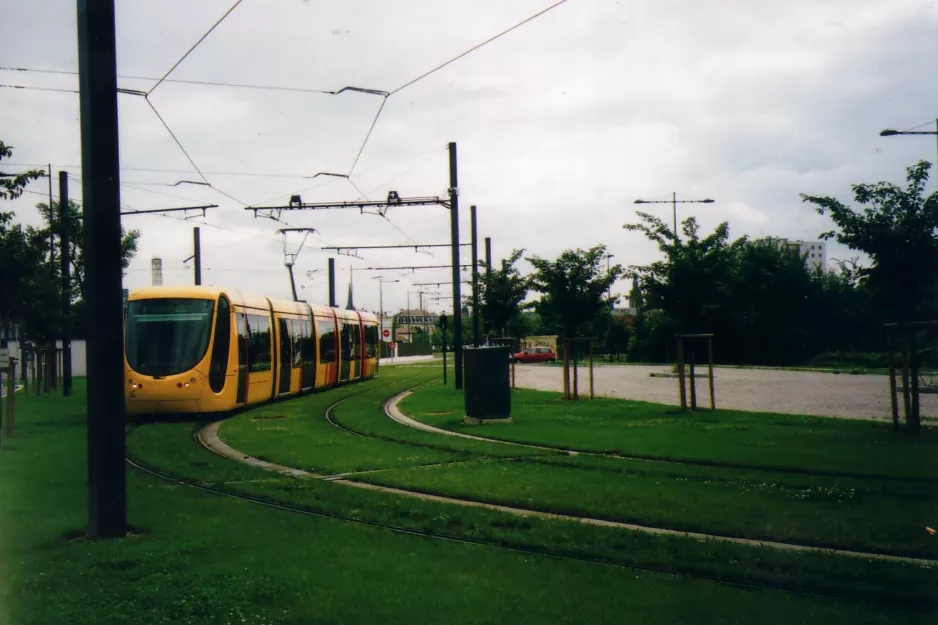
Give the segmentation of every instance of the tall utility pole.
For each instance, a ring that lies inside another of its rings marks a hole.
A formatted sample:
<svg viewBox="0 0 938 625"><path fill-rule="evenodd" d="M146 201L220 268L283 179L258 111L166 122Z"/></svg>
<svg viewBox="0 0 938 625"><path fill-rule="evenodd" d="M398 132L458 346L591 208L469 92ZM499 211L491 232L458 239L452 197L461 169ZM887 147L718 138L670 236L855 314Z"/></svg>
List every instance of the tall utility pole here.
<svg viewBox="0 0 938 625"><path fill-rule="evenodd" d="M673 235L676 243L678 240L678 232L677 225L676 208L678 203L703 203L707 204L714 203L714 200L709 198L701 200L676 200L676 192L673 192L671 201L657 200L646 200L638 199L633 202L636 204L662 204L671 203L673 207Z"/></svg>
<svg viewBox="0 0 938 625"><path fill-rule="evenodd" d="M607 276L610 270L610 259L615 255L607 253L606 255L607 263ZM614 310L614 305L611 298L611 284L610 284L607 294L610 301L610 309Z"/></svg>
<svg viewBox="0 0 938 625"><path fill-rule="evenodd" d="M450 183L449 189L451 208L451 227L454 313L453 342L455 390L463 389L462 363L462 321L460 265L459 230L458 199L457 146L455 142L448 143L449 155Z"/></svg>
<svg viewBox="0 0 938 625"><path fill-rule="evenodd" d="M194 285L202 285L201 276L201 257L200 234L200 227L193 227L193 234L194 258Z"/></svg>
<svg viewBox="0 0 938 625"><path fill-rule="evenodd" d="M60 246L62 291L61 312L62 319L61 326L63 369L62 373L63 383L63 397L71 397L72 383L72 373L70 331L71 327L70 316L70 301L71 297L70 280L70 249L68 183L68 172L63 170L59 172L60 220Z"/></svg>
<svg viewBox="0 0 938 625"><path fill-rule="evenodd" d="M328 272L329 306L335 309L336 305L335 276L335 258L328 258Z"/></svg>
<svg viewBox="0 0 938 625"><path fill-rule="evenodd" d="M473 341L474 347L479 347L480 343L480 333L478 303L479 294L478 275L477 214L477 210L475 205L470 205L471 225L471 244L472 266L472 311Z"/></svg>
<svg viewBox="0 0 938 625"><path fill-rule="evenodd" d="M53 211L53 193L52 170L51 164L48 164L48 177L49 181L48 185L49 205L49 223L50 229L49 236L50 254L49 258L50 266L50 274L54 277L55 268L54 257L55 252L54 239L55 230L54 225L54 221L55 215Z"/></svg>
<svg viewBox="0 0 938 625"><path fill-rule="evenodd" d="M491 237L485 237L484 241L485 245L485 252L486 274L487 279L491 272L492 255L491 254ZM487 337L489 329L490 328L484 327L484 329Z"/></svg>
<svg viewBox="0 0 938 625"><path fill-rule="evenodd" d="M126 534L125 404L124 400L122 282L117 92L114 0L77 0L77 13L81 141L87 296L87 318L92 321L87 339L87 397L89 538L121 537Z"/></svg>
<svg viewBox="0 0 938 625"><path fill-rule="evenodd" d="M395 283L401 281L397 279L393 280L384 280L382 276L378 276L371 279L378 279L379 281L379 340L382 344L385 343L383 333L384 312L383 307L383 283ZM380 363L380 358L378 360Z"/></svg>

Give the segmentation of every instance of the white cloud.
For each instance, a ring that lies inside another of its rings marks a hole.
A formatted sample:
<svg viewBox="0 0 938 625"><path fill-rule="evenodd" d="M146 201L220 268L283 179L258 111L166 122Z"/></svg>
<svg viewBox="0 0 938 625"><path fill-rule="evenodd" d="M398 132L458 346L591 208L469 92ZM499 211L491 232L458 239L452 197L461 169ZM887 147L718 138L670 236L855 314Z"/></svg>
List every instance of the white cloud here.
<svg viewBox="0 0 938 625"><path fill-rule="evenodd" d="M888 179L901 183L906 166L923 157L935 161L934 142L914 137L879 138L883 126L907 127L934 119L938 88L928 78L938 51L938 19L934 8L911 0L762 2L673 0L653 3L573 0L389 98L356 170L353 182L374 199L393 189L404 195L438 195L448 187L446 142L458 141L463 239L469 239L468 206L478 203L480 236L492 236L497 259L517 247L547 257L567 248L606 243L621 264L645 263L659 254L653 245L620 226L634 220L635 198L714 197L715 205L682 207L680 215L695 214L705 230L728 218L733 236L766 234L812 239L830 223L799 200L800 191L849 198L851 183ZM377 2L244 2L173 72L173 78L333 89L348 85L391 90L549 4L543 1ZM348 172L382 99L355 93L332 96L163 83L151 99L212 184L245 202L283 203L296 192L308 201L354 200L360 194L347 180L302 178L320 171ZM125 226L142 228L141 250L125 282L131 287L148 283L150 256L164 257L166 280L189 281L180 261L191 253L191 226L201 223L206 281L282 297L290 293L275 221L257 218L224 196L197 186L139 186L199 178L141 97L120 96L122 166L190 172L123 171L122 201L137 209L217 202L204 221L150 216L126 217ZM284 213L285 223L320 231L297 260L296 272L318 300L325 300L325 244L448 242L450 221L444 208L393 208L389 221L351 211ZM228 0L118 4L118 66L121 74L156 77L162 75L230 5ZM15 163L80 164L77 95L0 89L3 140L16 146ZM76 70L74 3L13 3L4 16L9 29L4 66ZM431 257L406 250L363 251L361 260L338 255L339 299L344 300L350 268L384 264L444 264L449 252L438 248ZM76 77L0 71L0 83L75 88ZM449 279L446 270L425 272L385 288L385 307L404 307L410 283ZM377 309L377 285L365 271L356 274L356 304ZM9 204L25 220L35 224L34 194ZM216 172L250 172L284 177L222 175ZM127 87L144 88L153 83L122 80ZM304 271L320 269L309 282Z"/></svg>

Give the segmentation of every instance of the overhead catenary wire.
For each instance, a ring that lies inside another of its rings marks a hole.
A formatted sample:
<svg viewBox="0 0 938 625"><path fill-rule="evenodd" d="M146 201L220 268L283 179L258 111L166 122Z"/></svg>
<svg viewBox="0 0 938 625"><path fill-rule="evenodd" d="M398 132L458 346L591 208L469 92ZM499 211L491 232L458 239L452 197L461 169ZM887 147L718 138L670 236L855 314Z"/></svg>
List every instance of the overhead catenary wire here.
<svg viewBox="0 0 938 625"><path fill-rule="evenodd" d="M472 47L465 51L395 89L390 92L389 97L427 77L460 59L492 42L561 5L569 0L560 0L554 4L517 23L509 28Z"/></svg>
<svg viewBox="0 0 938 625"><path fill-rule="evenodd" d="M164 78L161 82L192 85L245 89L303 93L308 94L335 95L336 91L332 90L318 89L289 86L264 85L201 80ZM78 76L78 71L56 70L33 68L5 67L0 65L0 71L39 73ZM160 77L146 76L117 75L118 79L148 81L159 81Z"/></svg>
<svg viewBox="0 0 938 625"><path fill-rule="evenodd" d="M237 0L186 52L159 80L157 83L146 92L148 96L183 62L222 22L241 4L242 0Z"/></svg>

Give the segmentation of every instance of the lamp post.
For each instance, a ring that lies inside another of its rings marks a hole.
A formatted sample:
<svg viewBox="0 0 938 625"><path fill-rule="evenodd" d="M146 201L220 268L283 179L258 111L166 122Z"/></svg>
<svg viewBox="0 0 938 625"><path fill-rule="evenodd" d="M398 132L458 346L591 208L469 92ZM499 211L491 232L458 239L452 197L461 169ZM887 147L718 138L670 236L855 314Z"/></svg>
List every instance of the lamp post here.
<svg viewBox="0 0 938 625"><path fill-rule="evenodd" d="M607 291L607 295L610 301L610 309L614 311L614 305L611 299L611 282ZM610 259L615 255L607 253L606 255L607 265L607 277L610 270Z"/></svg>
<svg viewBox="0 0 938 625"><path fill-rule="evenodd" d="M396 283L401 281L399 279L389 280L385 280L383 276L376 276L371 279L379 281L379 339L382 344L384 342L383 327L384 318L383 303L383 283Z"/></svg>
<svg viewBox="0 0 938 625"><path fill-rule="evenodd" d="M889 137L887 136L906 135L936 135L936 148L938 148L938 119L936 119L936 131L899 131L891 129L886 129L880 132L880 136ZM938 161L936 161L936 167L938 167Z"/></svg>
<svg viewBox="0 0 938 625"><path fill-rule="evenodd" d="M671 203L673 207L673 235L676 243L678 238L676 211L676 205L679 203L702 203L707 204L714 203L714 200L709 198L701 200L684 200L678 201L676 198L676 192L673 192L671 201L653 200L646 200L638 199L633 202L636 204L662 204Z"/></svg>

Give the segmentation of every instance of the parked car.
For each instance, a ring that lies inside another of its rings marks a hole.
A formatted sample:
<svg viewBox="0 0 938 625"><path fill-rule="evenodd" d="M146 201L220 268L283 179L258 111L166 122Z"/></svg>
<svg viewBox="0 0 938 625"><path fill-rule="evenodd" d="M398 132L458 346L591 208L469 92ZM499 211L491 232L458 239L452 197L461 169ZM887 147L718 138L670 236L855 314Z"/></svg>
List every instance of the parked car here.
<svg viewBox="0 0 938 625"><path fill-rule="evenodd" d="M549 347L532 347L517 353L513 354L511 358L516 362L521 363L553 362L557 359L555 354Z"/></svg>

